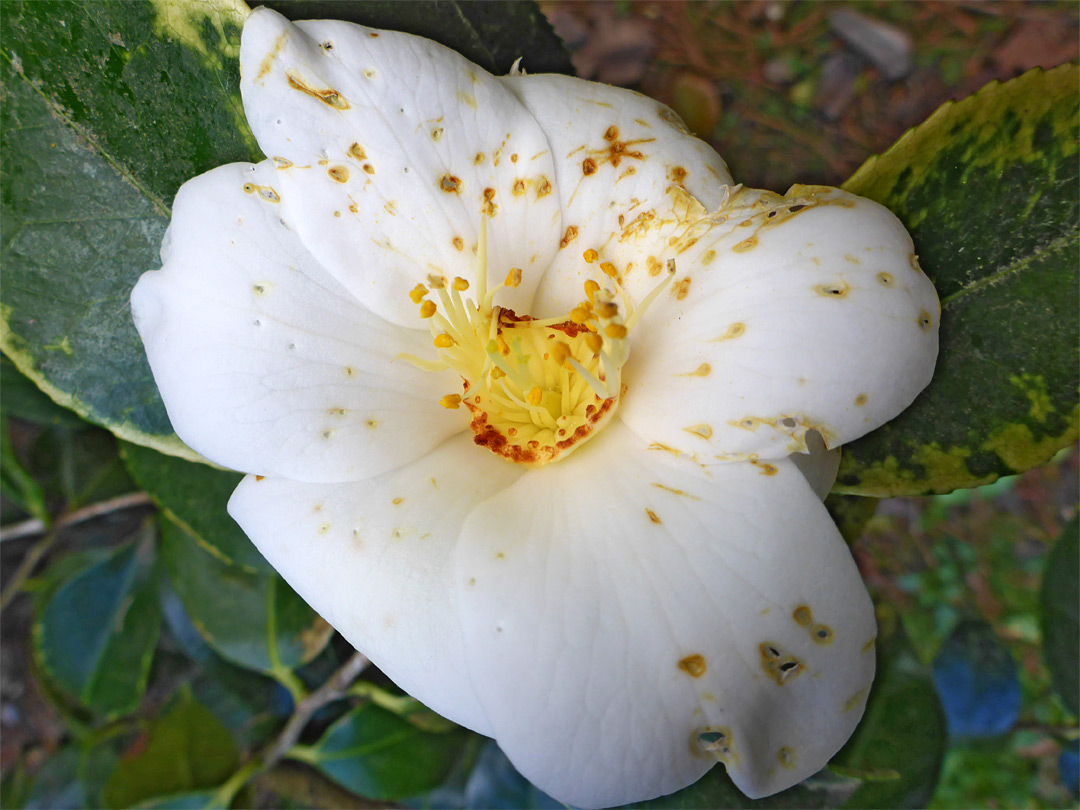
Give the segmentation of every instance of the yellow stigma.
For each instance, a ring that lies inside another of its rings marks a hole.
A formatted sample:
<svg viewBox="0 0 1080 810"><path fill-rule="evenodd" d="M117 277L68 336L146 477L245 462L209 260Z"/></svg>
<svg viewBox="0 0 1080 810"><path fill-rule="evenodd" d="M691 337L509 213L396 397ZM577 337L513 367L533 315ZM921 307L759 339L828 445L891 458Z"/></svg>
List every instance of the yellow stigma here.
<svg viewBox="0 0 1080 810"><path fill-rule="evenodd" d="M429 276L427 285L419 284L408 294L429 326L439 359L435 362L406 355L419 368L436 371L451 368L463 378L463 394L447 394L438 401L446 409L469 408L474 442L511 461L536 467L566 456L594 435L615 412L622 392L621 371L629 356L629 334L645 308L670 280L670 274L634 309L619 282L620 272L610 260L598 264L609 290L591 279L584 283L584 299L564 317L537 320L493 303L499 291L520 286L525 275L520 268L509 268L502 284L488 289L486 216L481 221L477 255L477 271L472 287L467 279ZM591 248L582 255L587 264L596 265L601 255Z"/></svg>

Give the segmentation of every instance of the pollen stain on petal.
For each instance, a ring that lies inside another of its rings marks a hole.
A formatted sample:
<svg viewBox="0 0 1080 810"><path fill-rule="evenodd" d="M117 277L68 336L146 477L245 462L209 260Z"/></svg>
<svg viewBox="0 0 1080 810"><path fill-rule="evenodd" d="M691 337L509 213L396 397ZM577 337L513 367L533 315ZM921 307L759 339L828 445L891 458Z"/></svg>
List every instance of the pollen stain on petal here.
<svg viewBox="0 0 1080 810"><path fill-rule="evenodd" d="M328 88L320 89L311 87L298 71L290 68L286 73L287 81L290 87L311 96L336 109L341 110L350 109L350 105L338 91Z"/></svg>
<svg viewBox="0 0 1080 810"><path fill-rule="evenodd" d="M877 275L877 279L882 286L889 288L893 287L895 284L895 280L893 276L886 272L879 272Z"/></svg>
<svg viewBox="0 0 1080 810"><path fill-rule="evenodd" d="M512 187L512 193L516 196L520 196L526 193L526 184L524 180L519 178L514 183Z"/></svg>
<svg viewBox="0 0 1080 810"><path fill-rule="evenodd" d="M366 153L362 146L357 142L353 142L347 151L348 155L358 160L365 160L367 157Z"/></svg>
<svg viewBox="0 0 1080 810"><path fill-rule="evenodd" d="M355 369L350 366L345 366L344 369L345 375L351 379L355 374Z"/></svg>
<svg viewBox="0 0 1080 810"><path fill-rule="evenodd" d="M857 406L861 406L865 405L868 401L868 396L864 393L860 393L853 402Z"/></svg>
<svg viewBox="0 0 1080 810"><path fill-rule="evenodd" d="M701 260L703 265L707 265L711 263L715 260L716 255L716 251L710 249L703 254Z"/></svg>
<svg viewBox="0 0 1080 810"><path fill-rule="evenodd" d="M344 166L339 165L328 168L326 173L335 181L339 183L346 183L349 178L349 170Z"/></svg>
<svg viewBox="0 0 1080 810"><path fill-rule="evenodd" d="M473 109L478 109L478 104L476 99L473 94L458 90L456 94L459 101Z"/></svg>
<svg viewBox="0 0 1080 810"><path fill-rule="evenodd" d="M578 234L578 226L568 226L564 235L560 242L560 249L565 248L577 238Z"/></svg>
<svg viewBox="0 0 1080 810"><path fill-rule="evenodd" d="M442 136L444 132L444 128L440 127L435 127L431 132L431 137L433 141L439 141Z"/></svg>
<svg viewBox="0 0 1080 810"><path fill-rule="evenodd" d="M873 650L875 646L876 642L876 636L869 639L863 646L861 650L864 654Z"/></svg>
<svg viewBox="0 0 1080 810"><path fill-rule="evenodd" d="M761 475L772 476L777 474L778 468L774 465L761 461L755 459L750 461L752 465L759 469Z"/></svg>
<svg viewBox="0 0 1080 810"><path fill-rule="evenodd" d="M657 514L652 510L646 507L645 511L650 521L655 524L661 524L661 520Z"/></svg>
<svg viewBox="0 0 1080 810"><path fill-rule="evenodd" d="M704 439L710 439L713 434L712 428L707 424L700 424L684 428L685 431Z"/></svg>
<svg viewBox="0 0 1080 810"><path fill-rule="evenodd" d="M477 152L474 158L474 164L477 165L483 163L486 158L484 152Z"/></svg>
<svg viewBox="0 0 1080 810"><path fill-rule="evenodd" d="M745 324L741 322L735 322L730 325L723 335L720 336L709 341L710 342L717 342L737 338L744 334L746 330Z"/></svg>
<svg viewBox="0 0 1080 810"><path fill-rule="evenodd" d="M464 243L463 239L459 236L455 236L452 241L454 248L460 252L464 250Z"/></svg>
<svg viewBox="0 0 1080 810"><path fill-rule="evenodd" d="M551 183L546 176L540 175L536 181L536 197L539 199L544 197L551 193L552 189Z"/></svg>
<svg viewBox="0 0 1080 810"><path fill-rule="evenodd" d="M806 627L812 623L812 612L808 605L799 605L793 612L793 618L795 622L801 626Z"/></svg>
<svg viewBox="0 0 1080 810"><path fill-rule="evenodd" d="M444 174L440 179L439 186L444 192L451 193L460 193L463 185L462 181L456 176L449 174Z"/></svg>
<svg viewBox="0 0 1080 810"><path fill-rule="evenodd" d="M685 672L695 678L699 678L705 674L707 670L707 664L705 658L699 654L693 654L680 660L677 665L679 669Z"/></svg>
<svg viewBox="0 0 1080 810"><path fill-rule="evenodd" d="M779 749L777 756L781 766L787 769L793 769L796 765L796 756L794 750L789 747L783 747Z"/></svg>
<svg viewBox="0 0 1080 810"><path fill-rule="evenodd" d="M672 286L672 293L677 300L683 300L688 296L691 283L691 279L688 276Z"/></svg>
<svg viewBox="0 0 1080 810"><path fill-rule="evenodd" d="M841 298L846 297L850 290L850 286L844 282L834 282L818 285L813 288L817 294L824 297Z"/></svg>
<svg viewBox="0 0 1080 810"><path fill-rule="evenodd" d="M924 331L929 331L932 326L932 319L929 313L924 310L922 310L919 315L918 322L919 327Z"/></svg>
<svg viewBox="0 0 1080 810"><path fill-rule="evenodd" d="M393 505L399 505L404 502L405 499L402 497L395 497L392 501Z"/></svg>
<svg viewBox="0 0 1080 810"><path fill-rule="evenodd" d="M497 214L498 206L493 202L496 192L494 188L489 187L484 189L483 194L483 201L481 209L484 214L489 217L493 217Z"/></svg>
<svg viewBox="0 0 1080 810"><path fill-rule="evenodd" d="M685 168L681 166L677 166L672 168L669 175L671 180L677 183L681 184L686 180L687 172Z"/></svg>
<svg viewBox="0 0 1080 810"><path fill-rule="evenodd" d="M754 248L758 243L757 237L748 237L737 244L731 249L735 252L746 252Z"/></svg>
<svg viewBox="0 0 1080 810"><path fill-rule="evenodd" d="M702 363L693 371L681 374L678 376L691 376L704 377L709 376L712 370L711 366L707 363Z"/></svg>
<svg viewBox="0 0 1080 810"><path fill-rule="evenodd" d="M589 157L583 160L582 165L582 171L584 176L590 176L596 172L598 167L596 162L593 158Z"/></svg>
<svg viewBox="0 0 1080 810"><path fill-rule="evenodd" d="M699 497L685 491L675 488L670 487L661 483L655 482L651 485L655 487L679 496L687 497L694 500L700 500Z"/></svg>
<svg viewBox="0 0 1080 810"><path fill-rule="evenodd" d="M365 425L370 429L375 429L378 427L378 423L375 419L366 420Z"/></svg>
<svg viewBox="0 0 1080 810"><path fill-rule="evenodd" d="M375 170L371 163L366 163L362 165L362 170L369 175L373 175L375 172Z"/></svg>

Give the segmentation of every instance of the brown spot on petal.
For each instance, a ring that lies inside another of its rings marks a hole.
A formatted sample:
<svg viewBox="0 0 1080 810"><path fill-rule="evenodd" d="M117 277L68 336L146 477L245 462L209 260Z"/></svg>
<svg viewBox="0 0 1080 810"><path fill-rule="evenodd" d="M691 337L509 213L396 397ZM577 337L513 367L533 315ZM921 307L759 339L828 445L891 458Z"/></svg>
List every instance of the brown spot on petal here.
<svg viewBox="0 0 1080 810"><path fill-rule="evenodd" d="M444 192L451 193L460 193L462 186L462 181L457 176L446 174L440 178L439 185Z"/></svg>
<svg viewBox="0 0 1080 810"><path fill-rule="evenodd" d="M523 195L526 191L526 184L524 180L519 178L514 183L512 187L512 192L515 196L519 196Z"/></svg>
<svg viewBox="0 0 1080 810"><path fill-rule="evenodd" d="M814 289L818 294L825 297L842 298L846 297L851 288L846 282L832 282L824 284L814 286Z"/></svg>
<svg viewBox="0 0 1080 810"><path fill-rule="evenodd" d="M495 217L498 207L493 201L496 193L495 189L489 187L484 189L483 194L483 201L481 209L484 214L489 217Z"/></svg>
<svg viewBox="0 0 1080 810"><path fill-rule="evenodd" d="M597 170L597 163L593 158L589 157L584 159L582 163L582 170L584 175L587 176L594 174Z"/></svg>
<svg viewBox="0 0 1080 810"><path fill-rule="evenodd" d="M833 631L827 625L821 624L817 624L812 627L810 633L812 640L816 643L822 645L827 645L831 643L833 639Z"/></svg>
<svg viewBox="0 0 1080 810"><path fill-rule="evenodd" d="M854 402L855 406L861 406L865 405L868 401L868 396L864 393L860 393L856 398Z"/></svg>
<svg viewBox="0 0 1080 810"><path fill-rule="evenodd" d="M311 96L336 109L341 110L350 109L350 105L336 90L329 88L315 88L309 85L296 69L291 69L286 72L287 81L290 87Z"/></svg>
<svg viewBox="0 0 1080 810"><path fill-rule="evenodd" d="M452 243L456 250L460 251L459 252L464 250L464 242L462 238L458 236L455 236L452 241Z"/></svg>
<svg viewBox="0 0 1080 810"><path fill-rule="evenodd" d="M809 626L812 622L812 612L808 605L799 605L793 612L793 618L795 622L801 626Z"/></svg>
<svg viewBox="0 0 1080 810"><path fill-rule="evenodd" d="M552 187L546 176L540 175L536 181L536 195L537 199L544 197L551 193Z"/></svg>
<svg viewBox="0 0 1080 810"><path fill-rule="evenodd" d="M877 279L882 286L889 288L893 287L895 283L894 277L890 274L886 272L881 272L877 274Z"/></svg>
<svg viewBox="0 0 1080 810"><path fill-rule="evenodd" d="M560 249L567 247L572 242L578 237L578 226L569 226L560 242Z"/></svg>
<svg viewBox="0 0 1080 810"><path fill-rule="evenodd" d="M355 142L348 148L348 155L358 160L365 160L367 156L365 151L361 145L357 142Z"/></svg>
<svg viewBox="0 0 1080 810"><path fill-rule="evenodd" d="M750 237L745 239L737 244L732 248L734 252L745 252L754 248L758 243L757 237Z"/></svg>
<svg viewBox="0 0 1080 810"><path fill-rule="evenodd" d="M369 175L373 175L375 172L373 165L369 163L365 163L362 167L362 170Z"/></svg>
<svg viewBox="0 0 1080 810"><path fill-rule="evenodd" d="M686 298L689 292L691 281L690 277L686 277L673 286L672 291L678 301Z"/></svg>
<svg viewBox="0 0 1080 810"><path fill-rule="evenodd" d="M648 517L651 522L655 524L661 524L661 520L653 510L646 508L645 510Z"/></svg>
<svg viewBox="0 0 1080 810"><path fill-rule="evenodd" d="M349 170L344 166L339 165L330 167L327 171L328 176L338 183L347 183L349 176Z"/></svg>
<svg viewBox="0 0 1080 810"><path fill-rule="evenodd" d="M924 310L922 310L919 315L918 324L923 331L928 331L931 329L933 321L929 313Z"/></svg>
<svg viewBox="0 0 1080 810"><path fill-rule="evenodd" d="M782 685L792 678L798 676L804 670L804 666L798 659L791 655L781 646L773 642L762 642L759 647L761 666L768 676L778 684Z"/></svg>
<svg viewBox="0 0 1080 810"><path fill-rule="evenodd" d="M672 168L669 176L674 182L682 184L686 180L687 173L686 169L680 166Z"/></svg>
<svg viewBox="0 0 1080 810"><path fill-rule="evenodd" d="M782 767L786 769L793 769L796 765L796 756L794 750L789 747L783 747L779 749L777 757Z"/></svg>
<svg viewBox="0 0 1080 810"><path fill-rule="evenodd" d="M677 665L679 669L690 675L691 677L698 678L704 675L707 669L707 663L703 656L699 654L693 654L680 660Z"/></svg>

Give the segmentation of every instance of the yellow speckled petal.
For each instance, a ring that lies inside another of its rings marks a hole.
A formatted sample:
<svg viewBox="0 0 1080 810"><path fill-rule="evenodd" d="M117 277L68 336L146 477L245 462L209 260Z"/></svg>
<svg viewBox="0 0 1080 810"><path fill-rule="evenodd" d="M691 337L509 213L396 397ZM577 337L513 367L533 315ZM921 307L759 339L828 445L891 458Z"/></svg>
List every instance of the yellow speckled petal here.
<svg viewBox="0 0 1080 810"><path fill-rule="evenodd" d="M274 567L305 600L400 687L449 719L483 733L491 733L467 674L460 626L454 603L452 556L465 515L478 503L516 480L521 471L489 454L476 452L469 435L461 434L411 465L366 481L331 486L249 476L238 486L228 510Z"/></svg>
<svg viewBox="0 0 1080 810"><path fill-rule="evenodd" d="M535 313L542 318L567 312L580 299L583 282L590 278L605 280L599 273L599 263L588 266L581 260L584 250L598 250L600 263L615 255L625 255L617 269L626 276L648 278L648 257L657 255L669 235L681 231L687 218L694 218L720 204L732 179L723 160L706 143L690 135L674 111L650 98L628 90L558 75L507 76L501 80L516 93L547 134L555 161L556 183L563 210L563 228L556 257L538 292Z"/></svg>
<svg viewBox="0 0 1080 810"><path fill-rule="evenodd" d="M172 221L162 249L163 269L144 274L132 293L132 313L175 431L193 449L221 465L248 472L327 482L364 478L411 461L465 427L437 403L441 394L461 384L452 374L423 372L397 357L400 352L426 352L428 333L391 325L358 304L313 258L300 243L279 199L274 168L265 163L226 165L187 182L176 195Z"/></svg>
<svg viewBox="0 0 1080 810"><path fill-rule="evenodd" d="M646 445L617 420L591 443L566 461L527 473L513 485L478 506L465 523L455 571L467 654L477 692L499 744L522 773L545 791L578 808L606 807L668 794L694 781L720 760L740 789L753 798L779 791L818 771L844 743L860 719L874 670L874 611L854 562L818 498L792 463L782 458L767 464L733 463L707 469Z"/></svg>
<svg viewBox="0 0 1080 810"><path fill-rule="evenodd" d="M653 304L639 326L623 376L629 386L620 414L642 438L691 455L703 463L758 457L775 458L804 450L805 432L817 429L831 448L869 432L899 414L931 380L937 354L939 306L934 287L919 268L910 238L894 215L877 203L834 189L796 186L787 197L746 189L672 245L678 269L669 291Z"/></svg>
<svg viewBox="0 0 1080 810"><path fill-rule="evenodd" d="M293 25L272 10L254 9L244 27L241 50L242 92L248 121L264 152L279 166L278 190L294 214L296 226L305 245L338 280L372 310L397 324L416 325L417 315L407 292L431 274L474 280L480 216L487 215L489 265L494 285L512 268L522 269L522 285L504 293L499 304L524 310L558 246L561 220L552 159L544 133L515 97L492 76L454 52L426 39L334 21L307 21Z"/></svg>

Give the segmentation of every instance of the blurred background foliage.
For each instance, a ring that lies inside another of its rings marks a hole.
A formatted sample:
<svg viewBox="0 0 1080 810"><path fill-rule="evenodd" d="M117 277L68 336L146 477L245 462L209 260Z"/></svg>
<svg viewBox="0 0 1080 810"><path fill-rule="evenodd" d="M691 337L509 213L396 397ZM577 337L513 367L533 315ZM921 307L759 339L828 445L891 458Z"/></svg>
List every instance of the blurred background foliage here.
<svg viewBox="0 0 1080 810"><path fill-rule="evenodd" d="M559 807L520 777L493 743L452 726L405 695L361 660L269 568L223 510L237 477L116 439L100 400L65 401L63 376L26 378L6 356L0 360L2 647L0 658L1 807ZM826 771L785 793L756 803L742 798L718 768L697 785L651 805L669 807L1075 807L1078 794L1078 453L1069 441L1049 463L982 487L926 497L875 499L832 496L830 503L878 605L880 672L862 728ZM492 70L503 71L522 53L529 71L558 70L638 89L667 103L725 156L738 180L783 192L793 181L839 184L942 104L1028 70L1077 60L1077 10L1074 3L597 2L368 4L278 0L269 4L296 19L331 15L435 36ZM47 26L32 37L19 18L37 12L2 4L5 159L22 131L16 92L37 59L49 70ZM5 250L22 216L18 170L7 168L3 187ZM104 43L98 73L108 76L120 36L104 22L84 35ZM78 134L87 135L77 77L60 96ZM74 16L92 23L122 9L137 25L139 5L99 4ZM202 42L230 42L236 22L223 15ZM91 419L92 425L41 392L38 383ZM5 303L21 290L4 275ZM245 131L226 147L243 156ZM1076 346L1075 329L1067 319L1063 340ZM8 339L4 351L21 356L22 346ZM160 176L161 190L175 189L176 179Z"/></svg>

